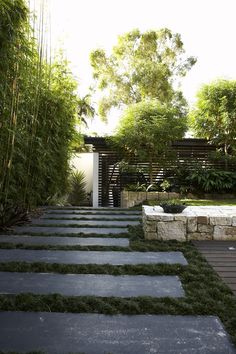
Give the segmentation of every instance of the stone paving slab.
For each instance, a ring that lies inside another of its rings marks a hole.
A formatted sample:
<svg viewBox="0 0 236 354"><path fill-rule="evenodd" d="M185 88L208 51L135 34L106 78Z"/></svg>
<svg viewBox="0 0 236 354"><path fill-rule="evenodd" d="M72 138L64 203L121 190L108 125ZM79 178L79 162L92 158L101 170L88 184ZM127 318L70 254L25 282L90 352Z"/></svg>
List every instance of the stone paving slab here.
<svg viewBox="0 0 236 354"><path fill-rule="evenodd" d="M110 228L80 227L79 228L75 227L50 227L38 226L40 227L34 226L20 226L14 228L14 233L21 234L43 234L47 235L64 234L66 235L71 234L81 234L79 233L88 234L114 234L127 233L128 229L124 227L116 228L114 227Z"/></svg>
<svg viewBox="0 0 236 354"><path fill-rule="evenodd" d="M56 293L65 296L86 296L109 297L136 297L140 296L163 297L184 297L185 294L178 276L141 276L143 275L133 276L125 275L121 276L85 274L66 274L40 273L24 273L0 272L0 294L11 294L30 293L43 295Z"/></svg>
<svg viewBox="0 0 236 354"><path fill-rule="evenodd" d="M129 239L125 238L108 238L110 237L105 238L89 237L85 238L73 237L62 237L50 236L52 237L44 236L26 236L22 235L18 236L12 235L0 235L0 243L11 243L15 244L34 245L50 245L73 246L77 245L84 246L110 246L129 247Z"/></svg>
<svg viewBox="0 0 236 354"><path fill-rule="evenodd" d="M44 210L63 210L61 211L68 210L72 210L70 209L79 210L83 210L88 212L91 211L107 211L111 212L132 211L132 209L119 207L94 207L76 206L49 206L44 208L46 209Z"/></svg>
<svg viewBox="0 0 236 354"><path fill-rule="evenodd" d="M106 219L113 220L126 219L130 219L141 220L141 215L137 215L117 214L92 214L94 215L88 214L79 215L81 214L61 213L49 213L51 214L46 213L41 216L41 219L49 219L47 218L54 219L75 219L75 218L79 220L81 218L89 220Z"/></svg>
<svg viewBox="0 0 236 354"><path fill-rule="evenodd" d="M69 209L64 210L56 209L53 209L49 210L44 211L48 214L61 214L63 211L63 214L67 214L65 213L71 214L71 213L80 215L81 214L93 214L114 215L140 215L143 213L140 211L128 211L130 210L124 211L121 210L115 211L101 210L91 210L93 209L87 210Z"/></svg>
<svg viewBox="0 0 236 354"><path fill-rule="evenodd" d="M53 225L64 225L68 226L75 225L79 227L82 226L99 226L122 227L126 227L130 225L135 226L133 225L138 225L141 223L138 221L133 221L107 220L109 221L101 220L52 220L44 219L38 218L40 219L32 219L31 224L32 225L40 225L44 226Z"/></svg>
<svg viewBox="0 0 236 354"><path fill-rule="evenodd" d="M148 354L152 353L163 354L235 354L236 352L218 317L212 316L179 316L157 315L135 315L131 316L121 315L83 314L34 312L0 312L0 347L2 351L15 351L19 352L42 351L48 354L83 353L90 354Z"/></svg>
<svg viewBox="0 0 236 354"><path fill-rule="evenodd" d="M138 264L158 264L162 263L171 264L177 264L188 265L186 260L181 252L127 252L105 251L65 251L59 250L55 251L49 250L32 250L12 249L10 250L0 249L0 262L26 262L30 263L41 262L49 263L72 264L101 264L122 265L129 264L133 265Z"/></svg>

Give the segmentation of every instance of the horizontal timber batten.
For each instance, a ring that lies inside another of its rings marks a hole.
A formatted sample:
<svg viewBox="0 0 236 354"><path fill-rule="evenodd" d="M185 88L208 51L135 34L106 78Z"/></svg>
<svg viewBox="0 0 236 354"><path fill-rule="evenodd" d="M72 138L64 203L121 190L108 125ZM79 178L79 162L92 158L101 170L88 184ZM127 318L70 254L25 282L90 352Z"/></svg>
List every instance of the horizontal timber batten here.
<svg viewBox="0 0 236 354"><path fill-rule="evenodd" d="M84 137L85 145L93 145L93 151L99 153L99 168L98 173L99 179L98 194L99 206L120 206L121 200L121 191L127 183L131 184L139 182L149 184L149 163L135 158L129 161L129 166L137 169L142 172L140 174L134 173L124 176L121 172L118 164L121 159L118 155L109 145L106 137ZM173 178L171 172L181 167L190 170L194 170L198 164L199 165L209 168L225 169L224 162L214 161L210 158L210 154L216 151L217 146L209 143L206 139L183 139L172 142L171 149L174 153L174 158L170 158L166 159L160 163L153 163L153 174L157 183L161 181L168 176L169 179ZM236 166L231 165L231 169L235 170Z"/></svg>

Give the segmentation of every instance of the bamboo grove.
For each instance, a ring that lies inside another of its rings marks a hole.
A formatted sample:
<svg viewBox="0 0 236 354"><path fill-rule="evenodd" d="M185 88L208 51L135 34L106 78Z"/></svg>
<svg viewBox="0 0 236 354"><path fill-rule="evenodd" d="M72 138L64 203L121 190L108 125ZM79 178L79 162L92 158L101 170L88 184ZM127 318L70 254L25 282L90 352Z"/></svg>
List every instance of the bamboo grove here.
<svg viewBox="0 0 236 354"><path fill-rule="evenodd" d="M76 133L75 127L78 102L75 92L76 84L65 60L61 56L52 62L49 53L44 27L44 12L42 7L38 20L30 23L29 9L24 0L0 0L0 202L12 202L22 204L28 207L35 205L47 203L54 196L66 191L69 169L69 159L71 152L71 147L75 141Z"/></svg>

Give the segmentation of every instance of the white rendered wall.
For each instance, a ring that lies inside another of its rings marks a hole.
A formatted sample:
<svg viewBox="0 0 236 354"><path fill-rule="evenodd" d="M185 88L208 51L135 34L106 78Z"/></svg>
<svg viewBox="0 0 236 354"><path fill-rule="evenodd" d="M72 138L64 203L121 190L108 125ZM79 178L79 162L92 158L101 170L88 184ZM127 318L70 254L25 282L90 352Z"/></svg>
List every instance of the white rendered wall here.
<svg viewBox="0 0 236 354"><path fill-rule="evenodd" d="M93 153L93 207L98 207L98 190L99 172L99 154L97 153Z"/></svg>
<svg viewBox="0 0 236 354"><path fill-rule="evenodd" d="M86 192L89 193L93 190L93 153L77 153L79 154L74 154L73 158L71 160L71 166L77 170L77 171L81 171L83 172L85 176L86 186Z"/></svg>

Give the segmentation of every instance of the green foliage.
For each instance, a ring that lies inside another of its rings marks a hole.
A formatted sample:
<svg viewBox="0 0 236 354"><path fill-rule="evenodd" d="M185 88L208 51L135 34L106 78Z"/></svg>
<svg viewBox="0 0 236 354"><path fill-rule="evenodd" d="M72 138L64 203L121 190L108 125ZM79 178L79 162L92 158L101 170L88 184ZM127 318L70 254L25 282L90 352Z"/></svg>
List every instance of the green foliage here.
<svg viewBox="0 0 236 354"><path fill-rule="evenodd" d="M220 193L227 192L231 192L235 191L236 185L236 173L233 172L210 169L199 168L194 171L193 170L187 178L186 176L186 181L190 184L195 191L200 192L206 192L213 193L215 192Z"/></svg>
<svg viewBox="0 0 236 354"><path fill-rule="evenodd" d="M196 136L206 138L212 142L223 146L223 152L226 154L236 151L236 142L235 138L236 134L236 81L220 80L206 85L203 85L197 96L198 98L195 109L190 113L190 124L195 132Z"/></svg>
<svg viewBox="0 0 236 354"><path fill-rule="evenodd" d="M135 104L134 104L127 108L123 116L120 121L120 124L113 139L115 145L122 153L124 157L128 160L133 157L138 157L142 160L147 160L149 163L149 171L150 183L153 183L153 177L152 166L153 162L157 162L163 160L168 155L170 155L170 146L172 141L178 139L182 138L186 128L186 118L177 107L171 107L167 105L160 104L157 100L149 100Z"/></svg>
<svg viewBox="0 0 236 354"><path fill-rule="evenodd" d="M165 213L181 213L186 207L185 203L182 203L180 199L171 199L164 201L159 204L163 209Z"/></svg>
<svg viewBox="0 0 236 354"><path fill-rule="evenodd" d="M34 40L35 35L28 23L28 10L24 1L0 0L0 47L0 139L1 143L0 164L0 199L4 201L10 199L28 206L46 203L51 197L65 192L68 186L67 179L69 171L68 161L71 153L72 143L76 137L75 125L78 102L76 95L76 84L66 62L62 57L58 57L51 65L43 56L44 50L41 32L38 43Z"/></svg>
<svg viewBox="0 0 236 354"><path fill-rule="evenodd" d="M88 94L83 97L78 99L78 114L79 122L85 124L87 127L87 119L89 118L93 118L95 114L95 110L91 103L91 95Z"/></svg>
<svg viewBox="0 0 236 354"><path fill-rule="evenodd" d="M164 192L168 190L171 186L171 183L166 179L164 179L162 183L161 182L160 186Z"/></svg>
<svg viewBox="0 0 236 354"><path fill-rule="evenodd" d="M145 184L141 184L138 182L135 184L129 184L125 186L125 190L129 191L133 191L137 192L138 191L142 191L146 192L146 186Z"/></svg>
<svg viewBox="0 0 236 354"><path fill-rule="evenodd" d="M68 198L68 202L72 205L83 205L83 204L86 200L87 194L86 196L86 191L85 186L86 188L85 176L83 172L81 171L75 171L71 174L70 179L70 193Z"/></svg>
<svg viewBox="0 0 236 354"><path fill-rule="evenodd" d="M118 43L113 48L111 55L107 55L104 50L100 49L95 50L90 54L90 59L93 70L93 75L99 89L103 91L104 95L99 104L99 112L103 119L112 107L121 107L147 99L157 99L161 102L170 102L175 106L181 105L183 107L184 100L181 92L178 92L173 89L173 82L180 77L185 76L197 60L192 57L185 57L183 45L180 35L172 33L169 29L164 28L157 31L152 30L142 33L136 29L118 37Z"/></svg>

